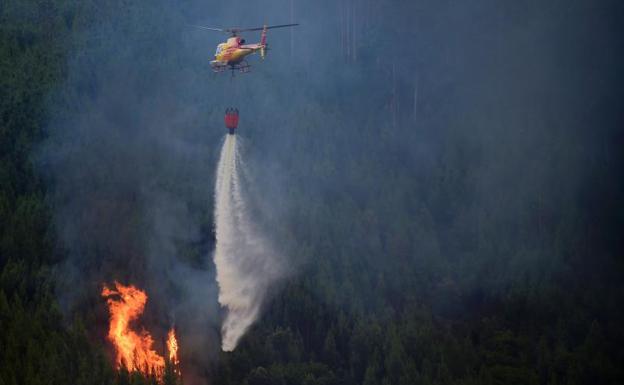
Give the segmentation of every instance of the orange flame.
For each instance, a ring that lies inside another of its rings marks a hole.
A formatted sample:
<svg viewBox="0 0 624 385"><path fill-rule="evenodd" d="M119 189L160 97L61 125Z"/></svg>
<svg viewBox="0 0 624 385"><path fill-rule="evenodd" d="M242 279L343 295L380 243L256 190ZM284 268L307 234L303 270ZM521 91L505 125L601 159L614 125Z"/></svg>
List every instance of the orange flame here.
<svg viewBox="0 0 624 385"><path fill-rule="evenodd" d="M177 354L178 350L178 343L176 338L174 329L172 327L168 333L167 343L167 347L169 354L169 360L174 367L176 367L179 363Z"/></svg>
<svg viewBox="0 0 624 385"><path fill-rule="evenodd" d="M130 329L130 323L138 318L143 312L148 297L145 292L131 285L126 286L114 281L114 290L104 286L101 295L107 299L110 316L110 322L108 338L114 345L116 352L116 364L119 369L125 365L129 371L138 371L148 375L155 374L161 378L165 367L165 360L153 348L154 341L151 335L143 329L138 333ZM170 358L173 353L177 361L177 343L172 329L169 333L168 344ZM174 345L170 345L169 341L173 335ZM175 352L171 349L175 345Z"/></svg>

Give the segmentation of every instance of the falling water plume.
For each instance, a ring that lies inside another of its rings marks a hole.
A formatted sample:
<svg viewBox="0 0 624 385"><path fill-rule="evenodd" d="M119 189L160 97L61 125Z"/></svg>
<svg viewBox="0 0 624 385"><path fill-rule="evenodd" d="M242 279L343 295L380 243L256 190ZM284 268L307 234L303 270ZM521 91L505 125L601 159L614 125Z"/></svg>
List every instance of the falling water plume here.
<svg viewBox="0 0 624 385"><path fill-rule="evenodd" d="M266 239L261 236L251 221L243 185L245 181L244 164L240 153L236 135L226 135L221 152L217 170L217 178L215 188L215 209L216 249L214 254L219 290L219 303L227 310L222 326L222 350L231 352L249 327L257 318L265 295L269 287L280 274L281 268Z"/></svg>

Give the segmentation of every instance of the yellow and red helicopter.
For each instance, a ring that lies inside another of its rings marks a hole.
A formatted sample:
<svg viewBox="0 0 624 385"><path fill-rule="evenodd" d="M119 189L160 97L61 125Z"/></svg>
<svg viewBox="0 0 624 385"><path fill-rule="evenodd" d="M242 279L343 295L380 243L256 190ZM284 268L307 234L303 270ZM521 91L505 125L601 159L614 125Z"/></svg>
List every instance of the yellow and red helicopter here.
<svg viewBox="0 0 624 385"><path fill-rule="evenodd" d="M214 72L222 72L226 70L239 71L243 73L249 72L250 66L245 59L248 55L255 53L259 51L262 59L264 59L268 50L267 37L267 30L271 29L297 26L299 24L286 24L282 25L277 25L243 29L239 28L214 28L197 25L193 25L198 28L215 31L229 33L231 35L226 42L220 43L217 47L214 58L210 63ZM239 32L262 31L260 42L251 44L245 44L245 39L239 36Z"/></svg>

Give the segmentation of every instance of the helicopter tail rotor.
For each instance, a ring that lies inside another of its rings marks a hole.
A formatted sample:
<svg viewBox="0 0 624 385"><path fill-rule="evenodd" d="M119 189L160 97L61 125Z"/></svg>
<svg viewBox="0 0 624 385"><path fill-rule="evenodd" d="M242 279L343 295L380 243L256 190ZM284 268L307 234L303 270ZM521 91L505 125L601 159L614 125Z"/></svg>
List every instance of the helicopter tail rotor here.
<svg viewBox="0 0 624 385"><path fill-rule="evenodd" d="M268 26L264 25L262 31L260 45L261 45L260 52L261 58L264 59L266 55L267 41L267 27Z"/></svg>

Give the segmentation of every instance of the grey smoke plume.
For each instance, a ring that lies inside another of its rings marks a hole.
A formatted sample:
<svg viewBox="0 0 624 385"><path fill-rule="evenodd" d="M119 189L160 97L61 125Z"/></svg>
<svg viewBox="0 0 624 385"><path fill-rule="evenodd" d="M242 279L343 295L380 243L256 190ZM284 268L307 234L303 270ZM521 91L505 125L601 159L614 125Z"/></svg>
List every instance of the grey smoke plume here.
<svg viewBox="0 0 624 385"><path fill-rule="evenodd" d="M217 157L219 131L210 132L202 123L210 120L211 110L192 102L196 96L191 90L198 77L192 72L164 67L153 72L146 83L146 69L94 48L71 59L68 65L70 76L53 97L67 106L54 106L52 123L47 127L48 138L37 155L40 168L49 181L49 194L60 251L65 258L58 266L57 294L66 312L80 311L91 312L104 304L98 295L103 284L117 280L125 284L134 284L149 295L148 305L141 321L158 340L174 322L179 334L182 369L186 376L204 377L202 371L218 352L219 311L214 269L209 257L213 247L210 184L204 182ZM105 329L106 313L99 313L93 330ZM127 42L127 50L136 52L141 45Z"/></svg>
<svg viewBox="0 0 624 385"><path fill-rule="evenodd" d="M250 217L243 190L244 176L244 166L235 135L227 135L223 144L217 170L217 177L215 187L215 207L214 212L217 243L214 258L217 271L217 281L219 285L219 303L228 310L222 326L222 348L225 352L234 350L239 340L258 316L263 299L269 287L283 272L274 251L253 225Z"/></svg>

